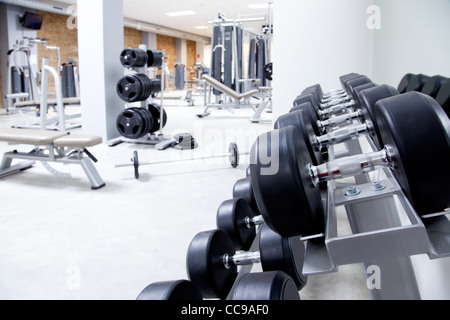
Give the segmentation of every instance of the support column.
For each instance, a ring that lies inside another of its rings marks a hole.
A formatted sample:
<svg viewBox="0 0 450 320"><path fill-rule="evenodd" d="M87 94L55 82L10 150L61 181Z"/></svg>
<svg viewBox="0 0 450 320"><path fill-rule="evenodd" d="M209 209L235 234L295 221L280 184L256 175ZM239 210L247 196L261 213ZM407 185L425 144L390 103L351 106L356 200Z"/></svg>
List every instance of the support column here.
<svg viewBox="0 0 450 320"><path fill-rule="evenodd" d="M120 62L119 57L124 45L123 0L79 0L78 5L78 32L81 100L82 106L82 123L84 132L101 136L105 142L119 136L116 126L117 117L124 109L124 104L117 95L116 90L117 81L123 76L124 70Z"/></svg>

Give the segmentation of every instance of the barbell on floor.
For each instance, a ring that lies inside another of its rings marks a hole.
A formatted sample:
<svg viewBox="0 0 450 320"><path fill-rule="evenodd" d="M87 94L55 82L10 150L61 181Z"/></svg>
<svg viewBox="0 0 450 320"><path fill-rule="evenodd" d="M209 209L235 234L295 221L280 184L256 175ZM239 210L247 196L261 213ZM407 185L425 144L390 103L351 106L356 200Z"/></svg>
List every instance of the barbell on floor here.
<svg viewBox="0 0 450 320"><path fill-rule="evenodd" d="M139 167L142 166L164 164L180 162L191 161L206 160L211 159L224 158L228 157L231 165L234 168L238 168L240 161L240 155L249 155L249 153L240 153L237 144L233 142L229 146L229 153L224 155L212 156L203 157L197 158L184 159L174 160L158 161L152 162L139 162L139 156L138 151L134 151L133 156L131 159L131 163L124 164L120 164L115 166L117 168L130 167L134 167L135 177L137 180L139 177Z"/></svg>

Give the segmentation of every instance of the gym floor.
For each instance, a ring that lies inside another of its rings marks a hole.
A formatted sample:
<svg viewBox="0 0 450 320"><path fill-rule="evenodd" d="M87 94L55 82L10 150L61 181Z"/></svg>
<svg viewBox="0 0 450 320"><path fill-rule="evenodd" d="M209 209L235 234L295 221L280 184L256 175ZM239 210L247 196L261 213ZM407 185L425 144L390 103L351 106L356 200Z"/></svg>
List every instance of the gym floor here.
<svg viewBox="0 0 450 320"><path fill-rule="evenodd" d="M0 300L134 300L145 287L153 282L186 279L186 252L191 241L197 233L216 228L216 212L222 202L231 199L233 187L236 181L245 177L248 160L247 153L258 136L272 129L272 124L251 124L249 120L253 113L252 109L212 110L211 116L200 120L195 115L204 111L203 96L194 96L196 105L190 108L184 100L185 92L178 91L170 93L183 99L165 99L165 105L169 121L163 133L169 138L178 133L191 133L200 145L193 151L166 150L158 152L152 145L122 144L112 148L105 144L89 149L100 161L95 165L106 184L105 188L92 192L89 183L80 167L52 165L58 170L72 174L70 181L52 175L39 163L27 171L0 179L1 198L0 211ZM307 286L300 294L303 300L353 300L370 299L362 265L341 266L337 273L310 277ZM140 180L135 180L133 167L118 168L114 165L130 163L134 151L138 150L140 162L166 161L222 155L227 153L230 142L236 142L241 152L240 167L232 169L227 158L177 162L140 167ZM0 128L22 123L24 119L18 114L7 115L2 108L0 114ZM14 150L31 151L29 146L10 146L0 142L0 154ZM69 113L81 112L79 107L67 107ZM33 112L27 112L25 117L35 120ZM253 270L257 271L261 268L256 265Z"/></svg>

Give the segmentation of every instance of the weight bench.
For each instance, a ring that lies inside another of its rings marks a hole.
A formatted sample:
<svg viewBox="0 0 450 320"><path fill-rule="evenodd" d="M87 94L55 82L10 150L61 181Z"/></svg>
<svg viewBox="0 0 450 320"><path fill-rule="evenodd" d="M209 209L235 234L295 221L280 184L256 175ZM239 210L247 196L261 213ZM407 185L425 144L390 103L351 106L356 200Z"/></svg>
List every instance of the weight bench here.
<svg viewBox="0 0 450 320"><path fill-rule="evenodd" d="M12 144L18 144L31 145L35 147L31 152L27 153L18 152L17 150L11 152L5 153L0 168L0 178L15 173L29 169L39 160L49 172L61 178L71 178L71 175L59 172L50 166L48 163L76 164L82 167L92 186L92 190L97 190L103 188L105 184L92 163L98 161L86 148L95 146L102 143L102 138L97 136L84 135L80 134L70 134L62 132L31 130L27 130L12 128L0 128L0 141ZM12 166L13 159L27 160Z"/></svg>

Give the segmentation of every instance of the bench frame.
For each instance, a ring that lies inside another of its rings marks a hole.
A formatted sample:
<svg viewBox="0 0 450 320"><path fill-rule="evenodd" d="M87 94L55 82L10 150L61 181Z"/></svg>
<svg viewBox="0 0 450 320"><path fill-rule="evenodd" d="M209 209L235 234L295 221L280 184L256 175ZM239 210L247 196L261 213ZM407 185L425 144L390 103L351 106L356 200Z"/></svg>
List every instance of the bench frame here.
<svg viewBox="0 0 450 320"><path fill-rule="evenodd" d="M61 145L57 143L62 141L67 137L63 137L54 140L52 144L37 146L29 153L19 152L16 150L4 154L0 167L0 178L22 171L29 169L37 162L41 162L49 172L61 178L71 178L70 174L61 173L50 166L49 163L75 164L80 165L90 182L93 190L97 190L103 188L105 184L94 166L93 162L97 162L97 159L84 147L68 147L60 146L56 147L55 145ZM13 165L12 164L14 159L27 160ZM27 143L18 143L22 145Z"/></svg>

